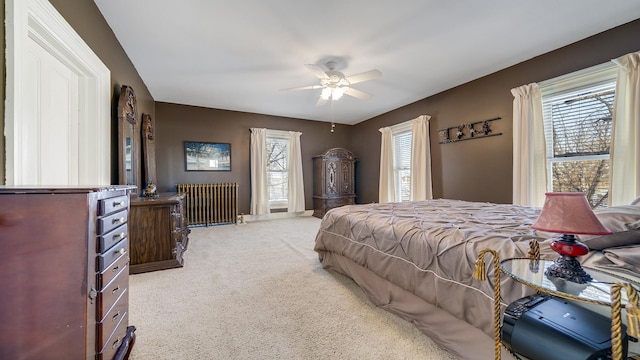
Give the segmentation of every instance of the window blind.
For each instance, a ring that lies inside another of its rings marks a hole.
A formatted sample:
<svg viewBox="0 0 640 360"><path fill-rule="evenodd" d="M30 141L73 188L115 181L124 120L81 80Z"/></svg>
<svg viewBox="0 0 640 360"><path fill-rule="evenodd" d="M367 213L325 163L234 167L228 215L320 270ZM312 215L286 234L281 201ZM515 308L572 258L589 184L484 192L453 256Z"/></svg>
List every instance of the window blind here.
<svg viewBox="0 0 640 360"><path fill-rule="evenodd" d="M394 156L394 171L396 179L396 193L400 195L399 201L410 201L411 173L411 161L412 139L412 131L404 131L393 136Z"/></svg>
<svg viewBox="0 0 640 360"><path fill-rule="evenodd" d="M611 143L612 112L615 93L615 83L610 83L586 90L580 90L543 100L543 107L545 122L545 136L547 140L547 155L554 157L566 157L599 155L608 154Z"/></svg>

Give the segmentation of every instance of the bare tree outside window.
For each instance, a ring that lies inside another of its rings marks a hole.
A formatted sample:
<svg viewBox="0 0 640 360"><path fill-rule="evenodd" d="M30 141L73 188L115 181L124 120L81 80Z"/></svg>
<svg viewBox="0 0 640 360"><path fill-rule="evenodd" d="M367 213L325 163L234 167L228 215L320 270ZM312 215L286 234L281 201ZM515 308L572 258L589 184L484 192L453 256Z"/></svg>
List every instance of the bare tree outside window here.
<svg viewBox="0 0 640 360"><path fill-rule="evenodd" d="M268 137L266 143L267 151L267 186L270 202L277 201L282 202L286 202L288 197L288 147L289 141L286 139Z"/></svg>
<svg viewBox="0 0 640 360"><path fill-rule="evenodd" d="M551 104L551 110L553 126L553 154L549 160L552 179L552 191L561 192L584 192L592 208L607 206L609 183L609 156L611 141L612 113L615 90L606 90L593 93L584 93L565 100L556 102Z"/></svg>

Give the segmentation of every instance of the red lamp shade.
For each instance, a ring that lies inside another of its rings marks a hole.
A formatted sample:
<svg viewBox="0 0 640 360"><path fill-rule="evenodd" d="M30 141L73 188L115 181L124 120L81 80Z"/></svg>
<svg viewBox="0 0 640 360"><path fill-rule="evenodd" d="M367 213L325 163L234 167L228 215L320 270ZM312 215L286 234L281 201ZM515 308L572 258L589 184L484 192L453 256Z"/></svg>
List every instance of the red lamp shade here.
<svg viewBox="0 0 640 360"><path fill-rule="evenodd" d="M549 232L568 234L605 235L613 233L603 226L590 207L583 192L550 192L545 194L546 198L543 208L537 220L531 227L538 230Z"/></svg>

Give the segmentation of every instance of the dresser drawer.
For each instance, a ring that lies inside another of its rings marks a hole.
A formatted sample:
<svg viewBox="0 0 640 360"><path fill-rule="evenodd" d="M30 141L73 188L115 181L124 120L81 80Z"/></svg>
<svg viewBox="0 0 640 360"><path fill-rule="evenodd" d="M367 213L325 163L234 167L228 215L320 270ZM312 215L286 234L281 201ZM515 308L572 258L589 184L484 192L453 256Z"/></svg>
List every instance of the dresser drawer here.
<svg viewBox="0 0 640 360"><path fill-rule="evenodd" d="M128 219L128 212L125 210L123 210L101 218L97 221L98 227L98 234L101 235L119 227L126 223Z"/></svg>
<svg viewBox="0 0 640 360"><path fill-rule="evenodd" d="M102 358L111 360L113 356L121 344L126 333L126 329L128 325L128 314L125 308L121 308L119 315L117 310L112 317L111 313L106 321L98 324L96 345L100 354L103 354ZM114 317L116 313L118 316Z"/></svg>
<svg viewBox="0 0 640 360"><path fill-rule="evenodd" d="M105 286L103 290L98 293L98 306L96 316L98 321L104 321L108 320L110 311L117 302L119 306L123 302L128 302L128 269L123 269L126 273L122 272L111 282Z"/></svg>
<svg viewBox="0 0 640 360"><path fill-rule="evenodd" d="M128 324L128 313L123 319L111 336L107 341L103 349L97 351L101 351L99 352L96 357L97 360L112 360L118 350L122 345L125 341L125 338L127 334ZM131 339L128 340L131 341Z"/></svg>
<svg viewBox="0 0 640 360"><path fill-rule="evenodd" d="M97 252L102 253L111 248L115 244L127 237L128 231L128 226L129 225L125 224L105 234L98 236L97 247Z"/></svg>
<svg viewBox="0 0 640 360"><path fill-rule="evenodd" d="M97 256L97 272L102 272L112 264L122 255L128 254L128 240L125 238L115 245L103 253Z"/></svg>
<svg viewBox="0 0 640 360"><path fill-rule="evenodd" d="M100 216L105 215L110 213L128 208L128 202L129 198L128 194L123 196L120 196L106 199L98 200L98 215Z"/></svg>
<svg viewBox="0 0 640 360"><path fill-rule="evenodd" d="M125 269L129 270L127 266L129 263L129 256L125 254L121 256L113 263L102 272L97 273L97 287L98 291L100 291Z"/></svg>

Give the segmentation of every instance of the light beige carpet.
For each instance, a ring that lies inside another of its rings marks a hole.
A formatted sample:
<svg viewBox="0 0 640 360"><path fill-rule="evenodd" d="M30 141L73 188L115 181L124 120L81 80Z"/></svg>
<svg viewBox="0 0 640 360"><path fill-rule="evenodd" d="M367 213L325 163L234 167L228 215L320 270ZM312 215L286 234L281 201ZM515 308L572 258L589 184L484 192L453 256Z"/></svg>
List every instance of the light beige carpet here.
<svg viewBox="0 0 640 360"><path fill-rule="evenodd" d="M341 275L323 270L312 247L321 220L311 217L300 217L288 219L254 222L243 225L226 225L192 229L184 267L130 276L130 324L136 326L137 339L131 355L131 360L186 359L447 359L456 358L440 348L410 323L374 306L354 283Z"/></svg>

